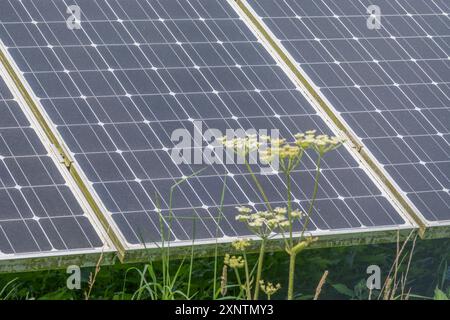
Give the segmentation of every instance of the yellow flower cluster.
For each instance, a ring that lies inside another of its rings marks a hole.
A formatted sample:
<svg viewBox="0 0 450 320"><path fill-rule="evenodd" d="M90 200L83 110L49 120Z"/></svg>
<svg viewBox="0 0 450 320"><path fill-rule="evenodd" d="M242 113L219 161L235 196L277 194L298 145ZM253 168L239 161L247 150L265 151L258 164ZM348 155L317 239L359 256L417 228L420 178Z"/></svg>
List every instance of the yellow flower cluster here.
<svg viewBox="0 0 450 320"><path fill-rule="evenodd" d="M281 159L281 160L288 159L292 159L298 157L300 154L301 150L298 146L286 144L281 146L277 146L272 143L271 146L264 150L260 150L260 159L265 162L269 163L276 159L277 157Z"/></svg>
<svg viewBox="0 0 450 320"><path fill-rule="evenodd" d="M261 290L267 295L269 296L269 297L273 295L279 290L280 290L281 286L279 283L275 285L273 283L269 282L265 283L263 279L259 282Z"/></svg>
<svg viewBox="0 0 450 320"><path fill-rule="evenodd" d="M277 160L281 160L282 169L292 169L297 165L305 150L312 149L322 156L328 152L336 149L344 143L344 140L338 137L325 135L316 135L316 130L310 130L303 133L299 133L295 135L295 141L289 144L286 139L272 138L266 135L259 136L255 134L237 138L229 138L225 136L218 139L225 147L231 149L236 153L242 156L245 156L254 151L259 151L260 160L266 163L271 163ZM285 166L284 160L289 160L290 167Z"/></svg>
<svg viewBox="0 0 450 320"><path fill-rule="evenodd" d="M322 155L326 153L334 150L343 144L344 140L338 137L330 137L327 135L320 135L316 136L315 141L313 145L314 150L317 152Z"/></svg>
<svg viewBox="0 0 450 320"><path fill-rule="evenodd" d="M301 148L303 149L307 149L311 147L315 142L316 136L316 130L310 130L303 133L299 133L295 135L295 140L296 138L295 144Z"/></svg>
<svg viewBox="0 0 450 320"><path fill-rule="evenodd" d="M304 215L302 211L297 210L293 210L290 214L292 218L297 218L299 219Z"/></svg>
<svg viewBox="0 0 450 320"><path fill-rule="evenodd" d="M251 245L251 243L249 239L241 239L234 241L232 244L233 248L238 251L245 251L245 249Z"/></svg>
<svg viewBox="0 0 450 320"><path fill-rule="evenodd" d="M286 208L276 207L273 211L278 215L285 215L287 213L287 209Z"/></svg>
<svg viewBox="0 0 450 320"><path fill-rule="evenodd" d="M257 134L254 134L243 137L230 138L223 136L217 140L227 148L232 149L236 153L242 155L246 155L253 151L255 151L259 149L263 143L259 142Z"/></svg>
<svg viewBox="0 0 450 320"><path fill-rule="evenodd" d="M226 254L224 258L224 264L228 266L233 269L239 269L244 267L245 265L245 260L240 256L231 256L228 254Z"/></svg>
<svg viewBox="0 0 450 320"><path fill-rule="evenodd" d="M247 207L242 206L240 207L236 207L236 209L237 209L239 213L244 214L248 214L252 213L252 209Z"/></svg>
<svg viewBox="0 0 450 320"><path fill-rule="evenodd" d="M304 133L295 134L295 142L291 144L287 143L285 139L279 139L269 140L270 146L265 149L260 151L260 159L269 163L273 161L277 158L281 160L289 159L290 160L298 159L304 150L311 149L322 155L337 148L343 144L344 140L338 137L330 137L327 135L316 135L316 130L311 130Z"/></svg>
<svg viewBox="0 0 450 320"><path fill-rule="evenodd" d="M236 207L238 214L236 216L236 220L246 223L250 230L261 237L269 237L274 232L287 230L289 227L292 221L289 220L287 209L278 207L274 209L266 211L261 211L253 212L253 210L247 207ZM292 210L290 214L290 219L299 219L304 216L303 212L299 210ZM250 245L248 241L242 240L238 243L233 243L233 246L237 249Z"/></svg>
<svg viewBox="0 0 450 320"><path fill-rule="evenodd" d="M240 214L236 216L236 220L247 223L250 228L256 228L254 229L264 228L266 229L264 233L270 232L279 227L281 228L288 227L289 223L286 216L286 209L277 208L272 211L258 211L253 214L250 208L244 207L237 207L237 209Z"/></svg>

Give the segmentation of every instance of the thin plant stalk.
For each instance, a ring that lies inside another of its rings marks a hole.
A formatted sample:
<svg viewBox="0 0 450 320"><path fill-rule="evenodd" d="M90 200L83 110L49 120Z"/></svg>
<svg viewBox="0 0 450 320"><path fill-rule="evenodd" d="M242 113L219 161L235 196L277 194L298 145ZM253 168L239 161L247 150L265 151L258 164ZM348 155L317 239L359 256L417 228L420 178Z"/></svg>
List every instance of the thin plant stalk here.
<svg viewBox="0 0 450 320"><path fill-rule="evenodd" d="M296 253L292 251L289 254L290 257L289 262L289 270L288 289L288 300L292 300L294 295L294 281L295 275L296 257Z"/></svg>
<svg viewBox="0 0 450 320"><path fill-rule="evenodd" d="M218 295L216 292L218 293L217 288L217 280L216 282L217 277L218 257L218 251L219 227L222 219L223 211L223 207L226 189L226 186L227 176L225 176L221 195L219 212L219 216L217 220L215 238L216 238L215 243L214 265L213 287L213 299L216 299Z"/></svg>
<svg viewBox="0 0 450 320"><path fill-rule="evenodd" d="M193 234L194 234L191 247L190 263L189 267L189 271L187 287L187 296L190 297L190 293L192 277L193 268L194 258L194 250L195 238L196 222L194 219Z"/></svg>
<svg viewBox="0 0 450 320"><path fill-rule="evenodd" d="M397 236L397 253L394 262L391 267L386 280L381 289L379 294L378 299L382 299L384 291L388 291L389 279L391 279L392 275L393 272L397 272L394 267L399 265L399 260L402 259L402 254L405 249L407 244L410 240L413 235L414 235L415 231L414 230L409 233L409 234L400 248L399 247L398 243L400 242L400 235L398 231Z"/></svg>
<svg viewBox="0 0 450 320"><path fill-rule="evenodd" d="M313 300L318 300L320 295L322 291L322 289L325 283L329 273L327 269L322 276L320 281L319 282L318 286L316 287L316 291Z"/></svg>
<svg viewBox="0 0 450 320"><path fill-rule="evenodd" d="M266 241L268 239L262 238L257 266L256 278L254 296L254 300L258 300L259 296L259 282L261 279L265 253ZM272 208L263 188L260 183L250 166L247 160L245 158L245 163L246 167L259 191L269 211L273 209Z"/></svg>
<svg viewBox="0 0 450 320"><path fill-rule="evenodd" d="M96 264L94 273L92 274L93 273L90 274L89 285L88 290L85 295L85 300L89 300L95 283L98 275L101 269L101 265L103 258L103 249L98 260Z"/></svg>
<svg viewBox="0 0 450 320"><path fill-rule="evenodd" d="M244 263L244 264L246 280L246 292L247 300L251 300L251 291L250 280L250 276L248 264L247 257L245 250L243 251Z"/></svg>
<svg viewBox="0 0 450 320"><path fill-rule="evenodd" d="M287 193L287 212L289 224L289 245L292 249L293 243L293 226L292 209L292 203L291 184L291 175L289 171L286 175Z"/></svg>
<svg viewBox="0 0 450 320"><path fill-rule="evenodd" d="M405 281L406 282L409 273L412 260L413 255L415 248L417 239L417 235L416 235L413 241L413 242L412 246L411 251L408 262L406 269L405 278L404 277ZM405 285L407 284L403 284L401 290L402 288L402 297L404 297L405 293Z"/></svg>
<svg viewBox="0 0 450 320"><path fill-rule="evenodd" d="M234 268L235 275L238 283L239 288L240 292L239 290L239 296L241 296L243 288L242 282L241 279L239 272L237 268Z"/></svg>
<svg viewBox="0 0 450 320"><path fill-rule="evenodd" d="M256 276L255 287L254 296L254 300L258 300L259 298L259 283L261 279L261 276L263 267L265 250L266 243L266 239L264 237L261 242L260 250L259 254L257 270Z"/></svg>
<svg viewBox="0 0 450 320"><path fill-rule="evenodd" d="M245 159L245 163L246 167L259 191L266 205L269 210L272 210L272 208L268 199L268 198L265 193L264 190L256 176L251 168L249 163L248 163L247 159Z"/></svg>
<svg viewBox="0 0 450 320"><path fill-rule="evenodd" d="M294 296L294 292L295 270L297 254L302 250L299 249L304 247L296 245L295 247L291 245L288 251L289 256L290 256L289 260L288 291L288 300L293 300ZM301 242L307 229L308 223L309 223L314 206L318 191L319 181L321 170L321 162L322 156L320 153L316 163L316 170L314 188L313 193L306 217L305 223L303 227L301 235L299 245ZM290 242L293 243L292 234L290 234ZM288 192L290 195L290 182L288 185ZM290 223L290 228L292 228L292 223ZM287 175L290 176L290 173ZM290 179L287 180L290 181Z"/></svg>
<svg viewBox="0 0 450 320"><path fill-rule="evenodd" d="M320 175L321 171L321 165L322 155L319 154L319 156L316 163L316 167L315 180L312 198L308 210L306 217L305 223L302 230L301 237L302 239L306 231L308 226L311 219L312 211L314 207L317 196L319 184Z"/></svg>
<svg viewBox="0 0 450 320"><path fill-rule="evenodd" d="M171 275L170 235L173 218L172 201L173 203L173 195L175 188L190 178L206 169L205 167L189 176L178 181L170 187L169 202L169 210L168 224L161 214L159 196L156 197L156 204L159 214L159 218L161 238L161 244L154 243L160 248L161 256L161 271L162 279L158 282L158 277L152 260L145 266L143 272L138 271L141 277L140 287L133 296L133 298L141 299L144 292L148 293L151 299L159 299L168 300L175 299L176 296L180 296L186 299L191 299L190 295L194 257L195 227L195 219L194 222L194 234L192 238L192 245L190 254L189 277L187 283L187 294L178 290L174 290L180 277L180 273L185 262L186 256L181 262L173 276ZM152 282L147 282L146 275L147 273ZM142 242L145 248L145 242L142 238ZM167 227L167 236L166 233L166 226Z"/></svg>

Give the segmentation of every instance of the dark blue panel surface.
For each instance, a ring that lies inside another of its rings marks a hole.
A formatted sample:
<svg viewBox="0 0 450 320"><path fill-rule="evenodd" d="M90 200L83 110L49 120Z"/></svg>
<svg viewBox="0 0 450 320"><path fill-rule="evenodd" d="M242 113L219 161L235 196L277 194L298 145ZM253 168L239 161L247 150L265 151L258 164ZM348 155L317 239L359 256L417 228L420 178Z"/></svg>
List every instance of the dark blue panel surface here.
<svg viewBox="0 0 450 320"><path fill-rule="evenodd" d="M74 1L82 10L81 29L71 30L66 27L66 2L61 0L45 1L29 0L19 1L7 0L0 5L0 35L31 86L118 227L129 243L152 242L162 238L159 230L168 228L172 239L212 239L217 237L245 235L249 233L241 223L235 221L236 205L249 205L259 209L263 202L243 165L176 165L170 156L176 142L171 138L174 131L183 128L195 135L194 120L201 122L203 132L209 128L219 129L224 135L226 129L279 129L284 137L292 139L295 133L313 129L328 134L333 134L327 125L226 1L192 0L188 1L138 0L116 0ZM342 148L325 161L317 208L312 219L311 231L383 227L395 228L405 222L346 149ZM296 173L295 194L299 206L307 209L313 187L314 155L310 154L305 161L304 171ZM284 184L280 177L259 175L271 202L282 205ZM201 169L205 170L176 187L170 203L170 188L182 178L189 176ZM166 217L171 206L173 210L173 219L159 219L161 210ZM208 142L201 138L200 144L191 143L193 147L206 147ZM219 211L223 189L224 209ZM222 213L224 217L219 225L217 219Z"/></svg>
<svg viewBox="0 0 450 320"><path fill-rule="evenodd" d="M53 161L49 156L38 136L18 104L14 99L2 78L0 78L0 259L3 255L16 255L24 254L36 256L41 254L56 253L68 254L70 250L86 250L99 249L103 246L102 241L88 219Z"/></svg>
<svg viewBox="0 0 450 320"><path fill-rule="evenodd" d="M427 220L437 222L450 219L450 193L448 185L450 178L450 146L449 142L450 130L450 22L449 15L450 7L448 1L399 0L395 1L381 0L303 1L249 0L249 4L262 18L320 90L390 174L401 189ZM370 17L368 11L370 5L379 6L381 16L379 29L369 29L366 22Z"/></svg>

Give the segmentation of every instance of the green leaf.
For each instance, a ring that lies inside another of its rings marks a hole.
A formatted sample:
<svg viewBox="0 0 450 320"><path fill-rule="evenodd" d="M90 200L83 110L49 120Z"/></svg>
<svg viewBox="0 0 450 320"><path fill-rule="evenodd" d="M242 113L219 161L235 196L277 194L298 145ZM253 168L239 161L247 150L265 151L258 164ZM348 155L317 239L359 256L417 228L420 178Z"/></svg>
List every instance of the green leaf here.
<svg viewBox="0 0 450 320"><path fill-rule="evenodd" d="M441 290L437 288L435 290L434 300L449 300L449 299L445 293Z"/></svg>
<svg viewBox="0 0 450 320"><path fill-rule="evenodd" d="M335 290L344 295L352 298L353 296L354 298L354 291L348 288L346 285L342 284L335 284L331 286L335 289Z"/></svg>

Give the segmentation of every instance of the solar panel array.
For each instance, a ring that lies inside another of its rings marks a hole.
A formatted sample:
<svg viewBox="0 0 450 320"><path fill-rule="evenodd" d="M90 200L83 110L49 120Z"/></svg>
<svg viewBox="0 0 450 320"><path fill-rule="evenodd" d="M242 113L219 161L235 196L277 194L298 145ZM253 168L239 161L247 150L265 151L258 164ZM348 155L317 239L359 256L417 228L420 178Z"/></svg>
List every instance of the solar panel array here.
<svg viewBox="0 0 450 320"><path fill-rule="evenodd" d="M4 80L0 77L0 259L15 256L49 254L47 253L67 254L74 251L102 249L103 243L89 220L85 215L80 205L50 156L24 113L5 84Z"/></svg>
<svg viewBox="0 0 450 320"><path fill-rule="evenodd" d="M248 2L331 104L344 119L423 216L430 222L442 222L450 220L450 45L450 22L449 18L450 2L443 0L382 0L302 1L248 0ZM368 28L376 21L372 5L378 6L380 10L380 28Z"/></svg>
<svg viewBox="0 0 450 320"><path fill-rule="evenodd" d="M204 240L245 235L249 233L243 224L235 221L235 205L248 205L258 209L263 208L263 201L244 166L223 164L205 165L174 164L170 154L176 143L170 138L174 130L184 128L193 134L215 127L225 134L225 129L279 129L284 137L293 139L293 134L310 129L332 134L328 126L242 20L227 1L193 0L186 1L126 0L77 0L69 1L7 0L0 3L0 36L45 111L59 132L92 186L114 224L130 245L150 244L161 239L161 230L166 230L174 241ZM358 230L384 227L395 229L408 224L346 148L342 148L324 161L320 191L310 231ZM300 207L307 208L313 187L314 155L309 153L303 170L295 173L294 197ZM274 206L284 204L284 184L280 176L261 175L255 166L262 185ZM82 12L81 29L67 29L67 5L78 4ZM170 189L176 182L197 172L203 168L207 169L177 185L170 204ZM206 148L211 142L203 139L201 145L192 140L193 148Z"/></svg>

